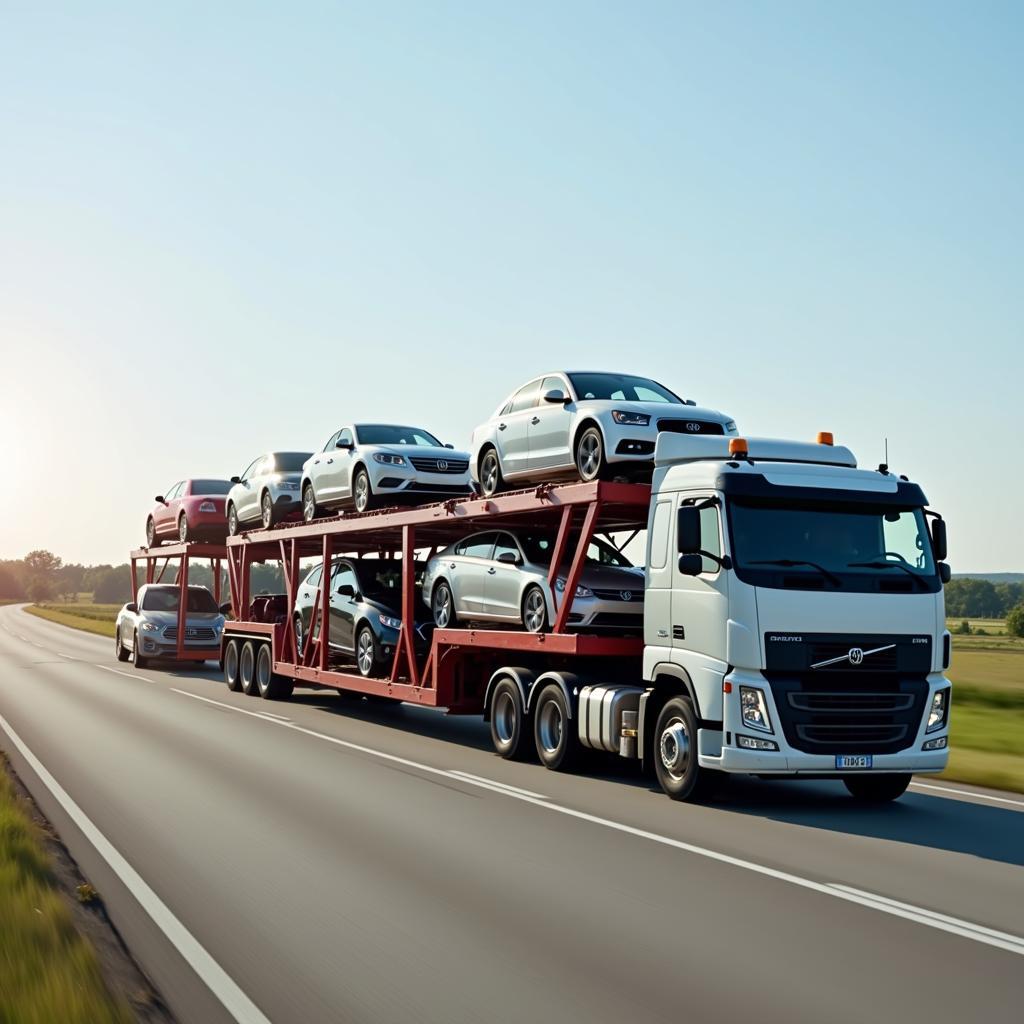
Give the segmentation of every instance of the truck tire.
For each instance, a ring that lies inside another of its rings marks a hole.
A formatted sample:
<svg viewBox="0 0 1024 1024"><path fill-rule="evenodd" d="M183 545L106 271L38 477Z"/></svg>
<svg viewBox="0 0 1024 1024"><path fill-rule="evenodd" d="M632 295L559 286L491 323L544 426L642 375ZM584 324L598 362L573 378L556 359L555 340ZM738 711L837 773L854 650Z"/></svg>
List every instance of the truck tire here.
<svg viewBox="0 0 1024 1024"><path fill-rule="evenodd" d="M720 773L699 767L697 756L697 719L691 702L688 697L677 696L668 700L659 713L653 739L654 743L653 758L657 778L664 792L672 799L683 801L699 801L712 796L720 779Z"/></svg>
<svg viewBox="0 0 1024 1024"><path fill-rule="evenodd" d="M497 683L491 695L489 714L492 743L496 752L502 757L509 760L523 760L530 754L530 723L525 710L520 689L512 679L504 678Z"/></svg>
<svg viewBox="0 0 1024 1024"><path fill-rule="evenodd" d="M237 692L241 689L239 674L239 642L235 639L231 639L226 643L223 659L223 667L225 682L229 690Z"/></svg>
<svg viewBox="0 0 1024 1024"><path fill-rule="evenodd" d="M255 669L256 655L256 646L253 641L245 641L241 648L239 663L239 680L241 688L246 695L255 696L258 692Z"/></svg>
<svg viewBox="0 0 1024 1024"><path fill-rule="evenodd" d="M869 803L883 803L895 800L903 795L911 781L912 775L908 773L895 774L845 776L843 781L850 794L858 801Z"/></svg>
<svg viewBox="0 0 1024 1024"><path fill-rule="evenodd" d="M570 717L567 701L561 687L554 682L545 686L538 697L533 714L533 735L538 756L543 766L556 771L571 771L580 760L581 746L573 721Z"/></svg>
<svg viewBox="0 0 1024 1024"><path fill-rule="evenodd" d="M259 694L263 699L272 700L280 700L287 699L292 695L294 684L288 679L274 672L270 644L264 643L259 645L256 661L255 675Z"/></svg>

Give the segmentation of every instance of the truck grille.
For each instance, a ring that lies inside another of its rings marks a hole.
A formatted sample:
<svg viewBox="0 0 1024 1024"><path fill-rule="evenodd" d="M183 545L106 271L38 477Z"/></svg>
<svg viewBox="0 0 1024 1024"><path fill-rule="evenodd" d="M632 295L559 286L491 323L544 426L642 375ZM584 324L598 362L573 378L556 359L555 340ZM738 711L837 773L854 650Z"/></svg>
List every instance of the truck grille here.
<svg viewBox="0 0 1024 1024"><path fill-rule="evenodd" d="M811 643L809 653L809 661L811 666L838 658L835 664L823 666L814 671L849 671L852 666L848 656L855 644L840 642ZM865 655L861 665L872 672L894 671L898 666L898 648L895 643L885 644L864 644L858 648ZM889 650L882 650L875 654L868 654L876 647L888 646Z"/></svg>
<svg viewBox="0 0 1024 1024"><path fill-rule="evenodd" d="M468 459L449 459L429 457L410 457L410 462L415 469L421 472L448 474L459 474L467 472L469 465Z"/></svg>
<svg viewBox="0 0 1024 1024"><path fill-rule="evenodd" d="M725 432L722 423L698 420L678 419L668 419L664 418L657 421L658 432L667 432L698 435L721 435Z"/></svg>

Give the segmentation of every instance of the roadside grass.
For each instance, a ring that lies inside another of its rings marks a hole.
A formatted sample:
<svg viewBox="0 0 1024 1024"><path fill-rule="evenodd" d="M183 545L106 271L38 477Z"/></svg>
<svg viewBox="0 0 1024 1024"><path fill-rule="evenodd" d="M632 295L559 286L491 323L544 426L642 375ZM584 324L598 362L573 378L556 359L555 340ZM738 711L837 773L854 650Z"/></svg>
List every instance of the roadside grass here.
<svg viewBox="0 0 1024 1024"><path fill-rule="evenodd" d="M47 603L28 606L25 610L29 613L59 624L111 638L114 636L116 615L121 605L59 604Z"/></svg>
<svg viewBox="0 0 1024 1024"><path fill-rule="evenodd" d="M127 1024L135 1018L127 1006L114 998L105 985L95 951L75 929L68 906L56 888L38 828L20 806L8 776L0 768L0 994L0 1021L75 1024Z"/></svg>

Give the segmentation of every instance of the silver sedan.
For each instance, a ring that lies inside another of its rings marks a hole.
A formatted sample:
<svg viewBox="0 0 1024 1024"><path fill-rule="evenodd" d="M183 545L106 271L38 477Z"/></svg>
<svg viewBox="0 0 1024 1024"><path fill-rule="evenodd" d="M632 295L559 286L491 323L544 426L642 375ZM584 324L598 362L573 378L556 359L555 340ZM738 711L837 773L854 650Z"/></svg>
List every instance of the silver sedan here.
<svg viewBox="0 0 1024 1024"><path fill-rule="evenodd" d="M312 455L307 452L272 452L259 457L239 476L231 478L232 486L226 498L226 512L229 534L233 536L244 529L260 525L267 530L287 518L297 517L301 511L300 491L303 465Z"/></svg>
<svg viewBox="0 0 1024 1024"><path fill-rule="evenodd" d="M423 597L438 628L453 627L461 620L514 624L536 633L548 631L555 619L555 607L548 579L550 562L556 539L553 533L534 531L491 531L474 534L438 553L428 562L423 583ZM644 574L611 545L595 538L590 543L567 623L574 629L613 629L639 633L643 624ZM555 580L559 603L564 599L565 575Z"/></svg>

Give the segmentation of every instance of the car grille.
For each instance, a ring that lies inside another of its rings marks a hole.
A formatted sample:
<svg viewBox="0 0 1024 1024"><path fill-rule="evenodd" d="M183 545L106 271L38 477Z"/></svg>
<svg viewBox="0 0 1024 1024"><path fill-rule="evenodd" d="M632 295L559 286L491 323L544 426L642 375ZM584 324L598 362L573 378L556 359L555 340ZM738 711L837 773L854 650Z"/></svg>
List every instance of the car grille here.
<svg viewBox="0 0 1024 1024"><path fill-rule="evenodd" d="M682 419L663 419L658 419L657 426L659 432L667 432L689 434L721 435L725 433L723 424L716 422Z"/></svg>
<svg viewBox="0 0 1024 1024"><path fill-rule="evenodd" d="M458 474L465 473L469 467L468 459L442 459L431 457L410 457L411 464L417 471L446 474Z"/></svg>
<svg viewBox="0 0 1024 1024"><path fill-rule="evenodd" d="M608 601L617 601L637 603L643 601L644 595L643 585L641 581L636 589L628 589L624 588L620 590L600 589L594 589L593 592L596 597Z"/></svg>
<svg viewBox="0 0 1024 1024"><path fill-rule="evenodd" d="M216 639L216 633L214 629L210 627L186 627L186 642L212 641ZM165 628L163 635L164 639L169 640L176 641L178 637L178 629L175 625Z"/></svg>

